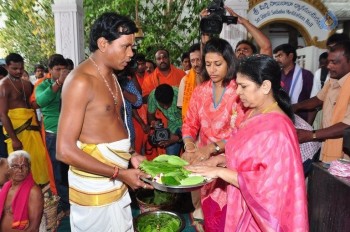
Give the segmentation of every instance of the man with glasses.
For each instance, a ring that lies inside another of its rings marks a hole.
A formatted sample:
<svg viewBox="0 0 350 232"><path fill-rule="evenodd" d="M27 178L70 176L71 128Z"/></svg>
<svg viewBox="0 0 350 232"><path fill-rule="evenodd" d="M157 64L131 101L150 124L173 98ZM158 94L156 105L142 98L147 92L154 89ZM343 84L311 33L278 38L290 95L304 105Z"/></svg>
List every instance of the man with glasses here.
<svg viewBox="0 0 350 232"><path fill-rule="evenodd" d="M29 154L25 151L19 150L11 153L8 159L10 180L5 183L0 193L0 231L39 231L43 210L44 201L40 187L35 184L30 170L31 164Z"/></svg>

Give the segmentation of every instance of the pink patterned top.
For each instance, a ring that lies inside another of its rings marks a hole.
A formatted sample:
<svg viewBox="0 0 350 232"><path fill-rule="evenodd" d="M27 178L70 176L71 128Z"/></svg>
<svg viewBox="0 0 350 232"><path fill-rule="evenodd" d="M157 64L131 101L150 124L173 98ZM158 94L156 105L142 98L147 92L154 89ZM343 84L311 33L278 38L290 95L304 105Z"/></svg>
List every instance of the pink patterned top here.
<svg viewBox="0 0 350 232"><path fill-rule="evenodd" d="M212 81L208 81L196 87L192 94L189 106L184 123L183 122L182 131L183 137L192 137L195 141L198 135L198 146L201 147L210 143L228 139L232 133L237 127L243 119L244 113L238 96L236 93L237 84L233 79L225 89L224 93L218 105L215 105L213 99L213 86Z"/></svg>

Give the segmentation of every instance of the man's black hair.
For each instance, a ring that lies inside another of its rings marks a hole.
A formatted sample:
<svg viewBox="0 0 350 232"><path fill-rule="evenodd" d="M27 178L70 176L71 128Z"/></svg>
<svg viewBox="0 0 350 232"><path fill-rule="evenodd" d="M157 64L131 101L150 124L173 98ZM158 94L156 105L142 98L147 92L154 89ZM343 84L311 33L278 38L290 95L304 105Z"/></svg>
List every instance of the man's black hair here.
<svg viewBox="0 0 350 232"><path fill-rule="evenodd" d="M319 57L319 61L323 59L327 59L328 57L328 52L323 52Z"/></svg>
<svg viewBox="0 0 350 232"><path fill-rule="evenodd" d="M90 33L90 39L89 46L90 52L94 52L98 49L97 40L103 36L109 43L117 39L123 35L128 35L136 33L138 30L135 24L132 20L125 16L120 15L114 12L107 12L99 16L92 26Z"/></svg>
<svg viewBox="0 0 350 232"><path fill-rule="evenodd" d="M66 60L67 66L68 68L72 70L73 68L74 70L74 62L69 58L64 59Z"/></svg>
<svg viewBox="0 0 350 232"><path fill-rule="evenodd" d="M67 62L65 58L64 59L63 55L59 54L54 54L50 56L48 62L48 66L51 70L54 66L62 65L63 66L67 66Z"/></svg>
<svg viewBox="0 0 350 232"><path fill-rule="evenodd" d="M160 84L155 90L155 99L160 103L167 105L171 105L171 104L173 100L174 95L174 91L172 87L170 85L166 84Z"/></svg>
<svg viewBox="0 0 350 232"><path fill-rule="evenodd" d="M281 51L288 55L291 53L293 54L293 62L295 62L297 58L296 48L293 46L289 44L282 44L278 46L273 50L273 54L275 54L280 51Z"/></svg>
<svg viewBox="0 0 350 232"><path fill-rule="evenodd" d="M192 45L191 46L188 51L189 54L194 52L197 51L201 51L200 43L196 43Z"/></svg>
<svg viewBox="0 0 350 232"><path fill-rule="evenodd" d="M23 63L24 61L23 57L20 55L16 53L11 53L7 55L5 59L6 65L10 65L11 62L18 63Z"/></svg>
<svg viewBox="0 0 350 232"><path fill-rule="evenodd" d="M344 33L337 33L333 34L327 39L326 44L328 46L333 45L339 42L345 41L349 41L350 39L348 35Z"/></svg>
<svg viewBox="0 0 350 232"><path fill-rule="evenodd" d="M37 69L40 69L45 70L45 69L44 65L40 64L36 64L35 66L34 64L34 71L35 73Z"/></svg>
<svg viewBox="0 0 350 232"><path fill-rule="evenodd" d="M186 52L182 54L181 58L181 62L183 62L187 57L189 60L189 52Z"/></svg>
<svg viewBox="0 0 350 232"><path fill-rule="evenodd" d="M146 62L145 55L140 53L138 53L134 55L133 59L137 62Z"/></svg>

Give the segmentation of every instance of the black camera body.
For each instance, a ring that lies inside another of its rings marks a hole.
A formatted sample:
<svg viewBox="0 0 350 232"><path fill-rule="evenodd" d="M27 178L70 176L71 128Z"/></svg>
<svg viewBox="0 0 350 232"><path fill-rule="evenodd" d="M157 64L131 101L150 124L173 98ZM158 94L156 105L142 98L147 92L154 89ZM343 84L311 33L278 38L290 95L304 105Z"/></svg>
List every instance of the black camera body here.
<svg viewBox="0 0 350 232"><path fill-rule="evenodd" d="M149 140L152 145L156 145L160 142L163 141L167 141L170 139L171 133L170 135L170 131L168 128L164 128L164 124L160 121L156 121L155 125L154 126L154 133L150 134L149 139Z"/></svg>
<svg viewBox="0 0 350 232"><path fill-rule="evenodd" d="M200 27L201 33L212 34L220 34L222 30L223 24L223 23L230 24L237 24L237 20L238 18L234 16L226 16L226 11L224 7L224 0L213 0L209 5L207 8L210 14L207 16L202 18L200 22Z"/></svg>

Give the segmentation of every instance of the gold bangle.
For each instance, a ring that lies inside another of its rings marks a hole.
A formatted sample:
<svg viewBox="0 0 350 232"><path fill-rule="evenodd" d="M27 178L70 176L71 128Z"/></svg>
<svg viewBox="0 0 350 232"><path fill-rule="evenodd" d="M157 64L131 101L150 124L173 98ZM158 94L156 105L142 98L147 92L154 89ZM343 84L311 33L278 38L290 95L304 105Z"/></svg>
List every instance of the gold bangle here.
<svg viewBox="0 0 350 232"><path fill-rule="evenodd" d="M312 133L312 139L316 140L317 138L316 134L316 130L313 130Z"/></svg>
<svg viewBox="0 0 350 232"><path fill-rule="evenodd" d="M197 149L197 147L195 143L191 142L188 142L184 144L184 150L187 152L195 152ZM192 149L188 149L188 145L191 144L195 147Z"/></svg>

